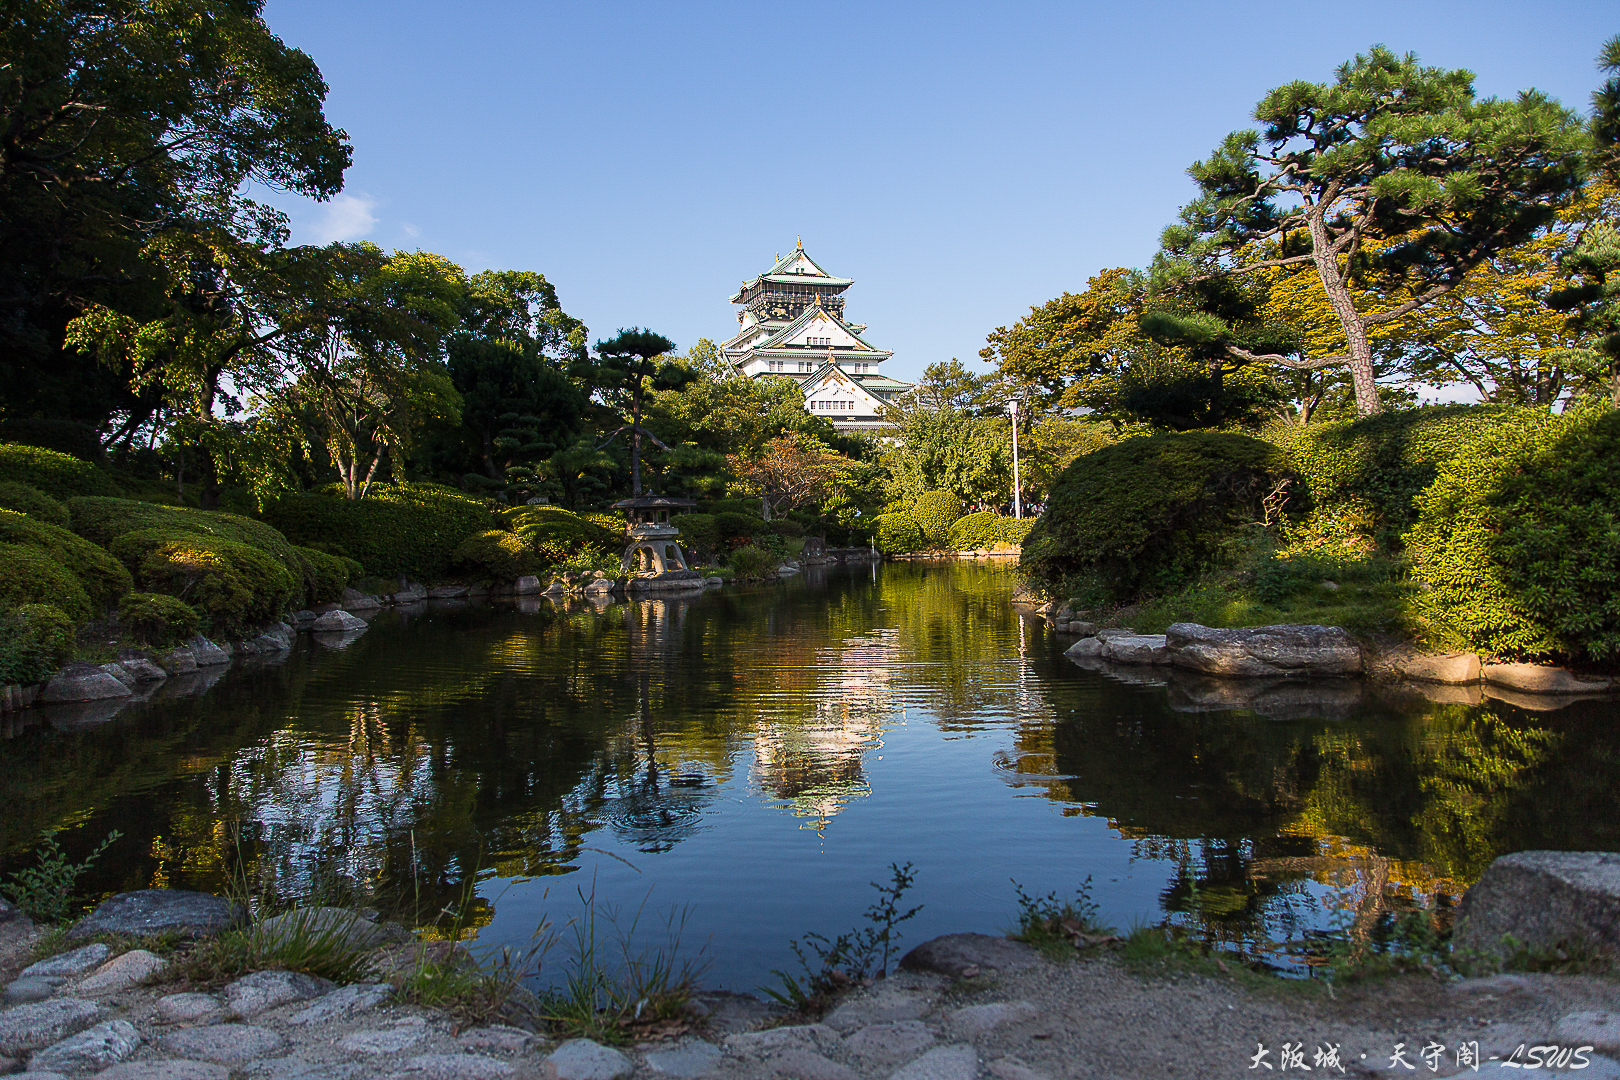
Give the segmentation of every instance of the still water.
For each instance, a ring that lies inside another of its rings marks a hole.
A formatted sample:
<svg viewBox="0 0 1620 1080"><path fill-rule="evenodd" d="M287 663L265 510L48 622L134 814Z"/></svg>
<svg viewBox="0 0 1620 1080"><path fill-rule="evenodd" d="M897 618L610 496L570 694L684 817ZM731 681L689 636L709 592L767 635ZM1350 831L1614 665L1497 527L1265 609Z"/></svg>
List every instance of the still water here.
<svg viewBox="0 0 1620 1080"><path fill-rule="evenodd" d="M1398 698L1350 683L1235 685L1154 669L1076 666L1044 625L1010 607L1013 573L981 562L819 569L780 583L713 591L694 598L557 609L547 601L496 609L447 604L379 616L366 633L336 649L302 637L295 654L275 664L237 663L200 694L168 688L96 725L80 714L31 709L0 728L0 874L24 865L40 834L51 828L76 859L114 828L123 834L84 882L90 895L157 885L219 890L241 870L275 896L353 899L424 924L457 909L485 944L525 945L539 923L566 924L587 894L648 926L682 912L687 950L705 949L709 984L750 990L790 963L789 938L854 928L891 862L914 863L920 914L904 927L907 943L958 930L1003 931L1016 920L1014 880L1028 893L1071 893L1086 878L1104 919L1121 928L1170 919L1209 939L1289 968L1316 934L1367 928L1405 909L1448 907L1497 854L1522 848L1615 849L1620 845L1620 731L1607 701L1538 711L1456 690Z"/></svg>

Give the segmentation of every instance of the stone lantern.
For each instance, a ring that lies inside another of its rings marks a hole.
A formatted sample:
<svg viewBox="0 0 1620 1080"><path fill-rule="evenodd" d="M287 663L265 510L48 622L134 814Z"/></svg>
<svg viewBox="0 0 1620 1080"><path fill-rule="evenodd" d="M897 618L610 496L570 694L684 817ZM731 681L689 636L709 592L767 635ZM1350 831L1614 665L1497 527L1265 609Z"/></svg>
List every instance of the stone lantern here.
<svg viewBox="0 0 1620 1080"><path fill-rule="evenodd" d="M655 495L644 495L617 501L611 508L625 511L627 544L622 564L623 573L631 579L631 587L668 583L701 582L701 575L689 568L677 540L679 529L670 522L671 512L693 508L697 505L694 500Z"/></svg>

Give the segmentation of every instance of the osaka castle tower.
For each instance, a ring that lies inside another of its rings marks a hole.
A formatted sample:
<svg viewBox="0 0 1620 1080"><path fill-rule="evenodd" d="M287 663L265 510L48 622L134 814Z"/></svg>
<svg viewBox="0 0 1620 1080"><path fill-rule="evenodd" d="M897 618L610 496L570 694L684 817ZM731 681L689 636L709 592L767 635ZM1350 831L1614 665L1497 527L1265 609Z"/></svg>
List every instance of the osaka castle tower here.
<svg viewBox="0 0 1620 1080"><path fill-rule="evenodd" d="M875 347L862 338L866 325L845 320L845 292L854 281L828 274L805 253L801 240L792 253L764 273L745 282L730 301L739 306L740 331L721 346L722 356L747 377L785 376L799 382L807 411L830 420L838 431L884 430L891 426L882 418L886 402L913 385L884 376L879 369L893 354Z"/></svg>

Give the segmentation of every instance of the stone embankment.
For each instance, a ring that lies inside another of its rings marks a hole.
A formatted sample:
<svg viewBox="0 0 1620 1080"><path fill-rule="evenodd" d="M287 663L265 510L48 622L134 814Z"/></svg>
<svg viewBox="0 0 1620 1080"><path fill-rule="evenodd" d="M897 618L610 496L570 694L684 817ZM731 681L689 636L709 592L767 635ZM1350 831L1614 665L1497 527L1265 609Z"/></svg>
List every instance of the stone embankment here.
<svg viewBox="0 0 1620 1080"><path fill-rule="evenodd" d="M1169 667L1204 676L1232 680L1369 678L1380 683L1401 683L1439 702L1476 703L1485 696L1499 698L1527 708L1545 710L1584 697L1611 694L1616 688L1613 680L1580 675L1560 667L1520 663L1486 663L1474 652L1434 653L1405 642L1371 649L1340 627L1295 624L1223 629L1176 622L1163 635L1137 634L1128 629L1102 627L1079 616L1069 605L1037 604L1032 597L1015 597L1015 603L1030 605L1050 623L1056 633L1077 638L1065 654L1084 666L1107 664Z"/></svg>
<svg viewBox="0 0 1620 1080"><path fill-rule="evenodd" d="M392 983L380 981L341 986L287 971L257 971L213 988L171 982L165 960L141 949L117 952L98 941L22 966L35 935L16 911L0 904L0 979L8 1005L0 1009L0 1069L34 1080L455 1080L776 1080L1056 1080L1060 1078L1239 1077L1304 1048L1304 1061L1325 1075L1384 1076L1401 1060L1426 1076L1474 1075L1467 1053L1491 1069L1555 1047L1565 1073L1588 1080L1620 1080L1620 990L1609 980L1579 976L1511 975L1444 981L1424 976L1319 994L1301 982L1255 991L1228 973L1216 977L1162 964L1130 970L1104 947L1056 962L1022 943L979 934L955 934L925 942L901 959L900 972L849 993L817 1022L786 1014L749 995L717 992L695 994L686 1018L661 1039L617 1047L504 1025L459 1027L441 1012L401 1002ZM1563 889L1566 935L1586 933L1588 919L1612 919L1619 855L1525 853L1499 861L1501 883L1480 885L1464 908L1493 933L1510 934ZM223 900L198 894L147 892L109 902L93 915L92 931L211 933L239 921L242 913ZM421 947L388 943L398 934L334 908L284 917L330 925L340 919L385 953Z"/></svg>

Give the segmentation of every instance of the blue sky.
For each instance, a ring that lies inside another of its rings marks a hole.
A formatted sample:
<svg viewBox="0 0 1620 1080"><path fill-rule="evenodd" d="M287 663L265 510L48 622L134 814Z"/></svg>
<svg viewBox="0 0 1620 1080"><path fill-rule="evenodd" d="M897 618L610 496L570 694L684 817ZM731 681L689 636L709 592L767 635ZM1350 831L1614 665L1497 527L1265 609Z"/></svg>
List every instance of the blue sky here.
<svg viewBox="0 0 1620 1080"><path fill-rule="evenodd" d="M1203 3L1066 4L850 3L546 3L269 0L265 16L274 33L313 56L330 85L328 119L349 132L356 151L344 194L325 206L287 200L297 242L370 239L385 247L435 250L466 267L539 270L556 286L564 308L604 338L621 326L644 325L687 345L734 332L730 293L799 237L829 272L854 278L848 315L869 324L868 340L897 354L886 373L913 378L931 361L974 358L987 333L1108 266L1143 266L1191 188L1183 170L1240 126L1265 90L1292 79L1328 80L1334 66L1374 43L1417 52L1426 64L1473 69L1479 93L1502 96L1533 86L1583 110L1599 78L1593 62L1602 40L1620 30L1620 6L1597 2L1281 4Z"/></svg>

